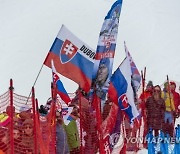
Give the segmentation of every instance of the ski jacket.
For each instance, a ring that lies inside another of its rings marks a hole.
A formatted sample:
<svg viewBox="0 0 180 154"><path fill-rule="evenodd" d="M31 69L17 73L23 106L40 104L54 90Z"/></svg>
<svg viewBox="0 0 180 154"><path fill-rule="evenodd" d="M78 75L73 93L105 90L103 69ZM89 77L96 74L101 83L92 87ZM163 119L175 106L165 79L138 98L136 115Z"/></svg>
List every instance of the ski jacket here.
<svg viewBox="0 0 180 154"><path fill-rule="evenodd" d="M178 107L180 104L180 97L179 93L178 93L174 90L172 91L174 102L175 110L178 111Z"/></svg>
<svg viewBox="0 0 180 154"><path fill-rule="evenodd" d="M145 118L146 116L146 110L145 112L146 108L146 102L148 98L152 96L152 93L148 91L145 91L143 96L143 93L141 94L139 98L140 102L139 107L141 111L142 116Z"/></svg>
<svg viewBox="0 0 180 154"><path fill-rule="evenodd" d="M171 93L169 96L169 93L164 91L161 93L161 97L164 99L165 103L165 104L166 109L164 110L170 112L175 111L174 100L173 101L173 96Z"/></svg>
<svg viewBox="0 0 180 154"><path fill-rule="evenodd" d="M147 116L147 122L148 128L157 129L159 130L162 129L164 118L165 107L165 103L163 99L161 97L159 100L155 100L153 96L151 97L149 97L146 102Z"/></svg>
<svg viewBox="0 0 180 154"><path fill-rule="evenodd" d="M80 146L80 142L78 130L77 125L75 120L73 120L66 126L65 124L64 128L65 126L66 135L67 133L67 139L69 147L69 149L70 151L74 149L75 148L79 148Z"/></svg>

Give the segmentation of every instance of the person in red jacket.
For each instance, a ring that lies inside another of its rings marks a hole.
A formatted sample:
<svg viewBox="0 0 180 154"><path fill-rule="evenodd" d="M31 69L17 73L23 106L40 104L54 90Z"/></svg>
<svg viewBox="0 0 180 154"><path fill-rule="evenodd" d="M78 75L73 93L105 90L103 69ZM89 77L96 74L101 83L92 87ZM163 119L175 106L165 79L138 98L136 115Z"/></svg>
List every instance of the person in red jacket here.
<svg viewBox="0 0 180 154"><path fill-rule="evenodd" d="M180 109L179 111L178 106L180 106L180 97L179 93L176 92L176 83L172 81L171 83L170 81L170 88L173 95L175 110L175 117L177 117L180 112Z"/></svg>
<svg viewBox="0 0 180 154"><path fill-rule="evenodd" d="M147 128L147 115L146 102L148 98L152 96L153 90L153 82L151 81L149 81L144 92L144 93L141 94L139 98L139 109L141 113L141 117L142 117L140 121L140 126L143 122L144 124L143 137L144 137L146 136L148 131ZM148 144L144 144L145 149L147 145Z"/></svg>
<svg viewBox="0 0 180 154"><path fill-rule="evenodd" d="M152 97L153 89L153 85L152 81L149 81L144 92L144 93L141 94L139 98L139 103L140 103L139 107L141 111L143 118L145 115L144 116L145 113L145 104L147 100L151 95Z"/></svg>

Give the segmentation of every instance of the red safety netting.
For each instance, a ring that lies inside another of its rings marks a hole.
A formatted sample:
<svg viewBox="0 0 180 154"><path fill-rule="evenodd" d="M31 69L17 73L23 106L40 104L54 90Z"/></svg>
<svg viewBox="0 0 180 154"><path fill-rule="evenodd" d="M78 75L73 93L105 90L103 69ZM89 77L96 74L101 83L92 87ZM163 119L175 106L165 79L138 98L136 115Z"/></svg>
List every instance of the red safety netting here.
<svg viewBox="0 0 180 154"><path fill-rule="evenodd" d="M58 107L55 100L52 99L51 102L49 113L44 115L39 113L38 104L37 99L36 101L34 91L32 88L32 95L30 98L16 94L11 86L8 91L0 96L0 149L6 153L14 154L22 154L31 153L35 154L39 153L44 154L55 154L57 149L57 132L56 127L57 119L55 111ZM67 143L63 141L63 144L68 144L68 147L71 154L76 154L80 153L89 154L93 154L97 153L106 148L105 144L108 142L105 140L106 134L102 131L112 131L115 126L117 110L117 107L113 107L112 103L106 102L104 106L101 109L101 122L99 126L98 125L97 113L94 106L92 106L86 97L83 95L71 93L69 95L72 100L71 107L72 105L73 109L71 116L74 119L67 125L62 125L67 138ZM116 149L116 153L121 151L123 143L120 138L122 138L123 130L125 127L120 121L119 125L120 129L118 133L116 132L118 136L117 140L119 145L112 148ZM109 136L107 141L111 140L113 146L116 144L110 136ZM63 100L58 100L61 102Z"/></svg>
<svg viewBox="0 0 180 154"><path fill-rule="evenodd" d="M23 96L17 94L13 92L13 88L10 88L10 90L0 96L0 151L1 149L4 153L13 154L24 154L31 153L35 154L37 153L46 154L51 153L50 150L51 149L53 154L55 153L55 124L53 120L53 113L52 115L53 110L45 117L43 117L47 120L41 120L44 118L39 118L38 108L37 101L35 101L34 94L30 98ZM52 142L53 140L54 138L54 142Z"/></svg>

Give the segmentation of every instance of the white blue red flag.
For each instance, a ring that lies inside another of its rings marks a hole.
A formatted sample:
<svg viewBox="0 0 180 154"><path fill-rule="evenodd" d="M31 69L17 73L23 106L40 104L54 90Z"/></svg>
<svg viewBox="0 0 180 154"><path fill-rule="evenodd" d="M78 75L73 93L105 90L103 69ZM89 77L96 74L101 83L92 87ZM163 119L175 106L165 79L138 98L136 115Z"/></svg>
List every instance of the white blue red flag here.
<svg viewBox="0 0 180 154"><path fill-rule="evenodd" d="M51 64L52 64L51 68L52 67L53 83L56 85L56 91L58 95L59 93L59 95L63 101L67 104L68 104L72 101L71 100L68 94L63 85L63 84L60 79L56 71L55 67L53 63L53 60Z"/></svg>
<svg viewBox="0 0 180 154"><path fill-rule="evenodd" d="M62 113L65 126L66 125L68 125L73 119L70 114L71 114L71 113L73 109L73 107L70 107L66 106L68 107L63 107L62 109Z"/></svg>
<svg viewBox="0 0 180 154"><path fill-rule="evenodd" d="M124 110L128 116L130 120L133 120L133 117L132 108L128 102L128 99L126 95L127 89L127 87L128 85L126 80L121 72L120 68L118 68L114 73L111 78L111 81L108 93L109 97L113 102L118 103L118 106L122 109L120 110Z"/></svg>
<svg viewBox="0 0 180 154"><path fill-rule="evenodd" d="M127 82L127 88L126 95L128 99L128 103L130 104L132 108L133 116L135 119L139 114L139 113L136 107L135 102L133 88L131 82L132 81L131 78L131 67L128 59L127 58L121 63L120 67L119 67L124 77Z"/></svg>
<svg viewBox="0 0 180 154"><path fill-rule="evenodd" d="M131 68L132 76L132 84L134 85L132 85L136 92L137 92L140 86L141 82L141 76L132 58L132 56L131 56L129 51L126 45L125 41L124 40L124 44L126 56L129 60Z"/></svg>
<svg viewBox="0 0 180 154"><path fill-rule="evenodd" d="M61 112L62 114L63 120L65 125L68 125L70 122L71 121L74 119L71 117L71 113L73 109L73 107L69 107L64 101L63 102L61 97L57 97L56 102L56 107L57 111Z"/></svg>
<svg viewBox="0 0 180 154"><path fill-rule="evenodd" d="M108 94L110 98L113 102L117 102L120 108L125 111L125 112L128 116L130 120L131 123L133 119L139 115L139 114L135 105L134 101L134 97L132 88L131 83L131 72L129 62L127 58L126 58L120 66L114 73L111 78L111 81L109 89Z"/></svg>
<svg viewBox="0 0 180 154"><path fill-rule="evenodd" d="M116 45L117 35L118 34L119 20L122 4L122 0L117 0L112 6L104 20L100 33L97 47L96 52L95 62L94 65L93 74L92 78L93 82L92 88L93 86L93 89L96 84L96 90L98 97L102 99L103 100L105 99L105 95L107 92L109 85L110 78L112 74L112 68L114 57Z"/></svg>
<svg viewBox="0 0 180 154"><path fill-rule="evenodd" d="M88 92L90 88L92 79L92 71L94 63L95 56L95 52L87 45L80 40L63 25L60 30L48 54L44 62L45 65L51 68L51 60L53 60L58 73L59 73L68 78L76 82L84 91Z"/></svg>

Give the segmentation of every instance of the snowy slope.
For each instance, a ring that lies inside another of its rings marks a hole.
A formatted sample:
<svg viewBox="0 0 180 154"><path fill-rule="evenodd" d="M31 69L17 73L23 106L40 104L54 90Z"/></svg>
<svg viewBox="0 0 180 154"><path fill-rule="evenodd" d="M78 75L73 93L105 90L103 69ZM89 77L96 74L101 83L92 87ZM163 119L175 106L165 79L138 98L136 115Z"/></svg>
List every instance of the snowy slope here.
<svg viewBox="0 0 180 154"><path fill-rule="evenodd" d="M9 79L13 78L14 82L15 92L24 95L28 95L46 56L62 24L64 24L76 35L82 40L95 49L97 44L99 32L101 28L105 15L115 0L78 0L74 1L66 0L15 0L0 0L0 73L0 95L7 90L9 86ZM180 23L179 19L180 15L180 0L174 0L169 1L159 0L138 0L134 1L130 0L124 0L120 21L118 40L114 64L114 70L118 67L125 55L124 52L123 41L125 40L128 48L130 51L132 56L141 71L147 65L147 80L151 79L156 84L161 84L166 78L167 73L170 79L179 81L180 77L180 68L179 59L180 55L179 51L180 47ZM44 104L50 95L51 70L44 66L42 70L35 86L36 90L36 96L39 100L39 104ZM62 77L62 80L68 92L74 92L77 87L77 85L71 81Z"/></svg>

